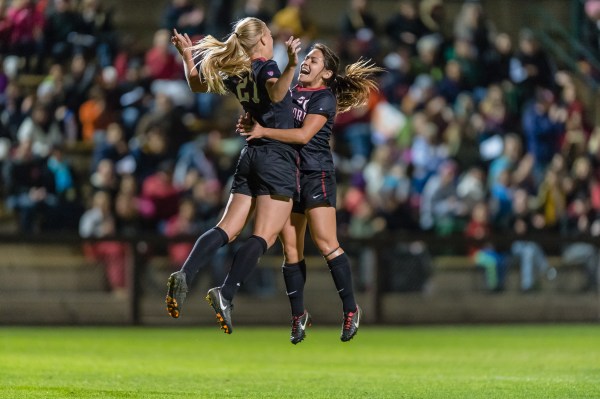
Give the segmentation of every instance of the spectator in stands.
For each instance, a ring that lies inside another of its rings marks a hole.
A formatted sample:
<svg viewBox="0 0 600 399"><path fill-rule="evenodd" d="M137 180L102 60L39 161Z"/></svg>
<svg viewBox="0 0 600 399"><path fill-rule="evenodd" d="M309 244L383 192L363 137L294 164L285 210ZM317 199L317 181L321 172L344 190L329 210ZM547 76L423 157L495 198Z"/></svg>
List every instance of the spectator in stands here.
<svg viewBox="0 0 600 399"><path fill-rule="evenodd" d="M420 225L423 230L434 231L438 234L445 235L451 234L462 230L465 218L468 216L468 210L465 205L459 198L456 190L457 166L454 161L448 160L440 165L437 173L428 179L421 196L420 209Z"/></svg>
<svg viewBox="0 0 600 399"><path fill-rule="evenodd" d="M115 170L114 162L107 158L106 158L99 161L96 167L90 177L90 182L91 188L95 191L104 191L108 192L113 196L117 191L119 183Z"/></svg>
<svg viewBox="0 0 600 399"><path fill-rule="evenodd" d="M483 66L479 59L475 45L468 39L461 37L455 37L451 45L446 49L445 54L446 59L450 60L454 60L459 64L464 83L467 89L474 90L481 88L484 82L484 73Z"/></svg>
<svg viewBox="0 0 600 399"><path fill-rule="evenodd" d="M25 118L19 127L17 137L19 142L30 141L32 147L31 149L34 154L41 157L47 157L51 149L54 145L59 145L63 143L64 139L62 132L58 124L54 118L53 111L50 105L40 103L36 103L33 107L29 116Z"/></svg>
<svg viewBox="0 0 600 399"><path fill-rule="evenodd" d="M162 16L161 27L170 32L175 29L182 34L188 34L193 40L206 33L206 26L205 11L203 7L198 6L191 0L170 0L164 11Z"/></svg>
<svg viewBox="0 0 600 399"><path fill-rule="evenodd" d="M33 0L13 0L6 12L6 16L4 28L7 39L8 49L8 54L24 57L25 61L25 71L32 72L32 58L38 54L37 63L41 63L41 57L39 57L42 48L44 25L45 23L43 14L36 10L36 6ZM38 72L42 72L42 65L37 65Z"/></svg>
<svg viewBox="0 0 600 399"><path fill-rule="evenodd" d="M410 150L412 167L413 167L412 180L413 186L418 193L422 192L425 185L430 177L436 173L448 156L447 149L444 143L440 140L439 129L436 124L429 120L424 112L419 112L414 114L412 121L412 125L414 136ZM453 169L454 173L457 170Z"/></svg>
<svg viewBox="0 0 600 399"><path fill-rule="evenodd" d="M413 56L416 52L416 45L417 41L424 33L424 28L418 17L416 6L414 0L399 0L397 3L397 12L393 15L387 21L385 25L385 31L388 37L391 39L395 46L400 46L408 48Z"/></svg>
<svg viewBox="0 0 600 399"><path fill-rule="evenodd" d="M581 237L589 237L593 234L597 237L600 233L600 220L597 214L592 210L589 197L576 196L571 202L567 211L561 221L561 234L571 240ZM562 261L568 265L580 265L584 267L586 278L585 282L581 288L582 291L596 291L598 282L598 272L600 257L598 247L593 243L582 241L571 241L564 248L561 255Z"/></svg>
<svg viewBox="0 0 600 399"><path fill-rule="evenodd" d="M122 176L120 175L132 174L135 170L135 163L129 149L122 126L118 123L112 123L106 127L106 139L100 143L97 144L92 154L92 169L95 169L99 162L104 159L109 159L114 163L116 175Z"/></svg>
<svg viewBox="0 0 600 399"><path fill-rule="evenodd" d="M460 200L468 209L472 209L474 205L480 202L485 201L488 194L486 187L485 177L485 173L483 169L477 165L473 165L462 174L458 179L456 192Z"/></svg>
<svg viewBox="0 0 600 399"><path fill-rule="evenodd" d="M0 0L0 54L6 54L8 53L10 34L11 27L10 26L11 22L7 15L7 10L10 4L10 0Z"/></svg>
<svg viewBox="0 0 600 399"><path fill-rule="evenodd" d="M521 291L525 293L536 290L539 286L540 276L546 276L550 281L556 277L556 270L549 266L546 255L540 245L534 241L528 240L527 236L536 231L542 231L544 227L545 223L541 215L533 213L530 207L531 199L525 189L518 189L514 191L512 198L512 211L511 220L509 224L512 228L511 232L519 238L511 244L511 253L520 268L520 285Z"/></svg>
<svg viewBox="0 0 600 399"><path fill-rule="evenodd" d="M91 56L95 55L99 65L102 68L112 65L116 43L116 33L113 24L113 15L112 10L108 10L104 8L101 0L82 0L79 9L82 19L82 34L87 35L92 39L87 41L85 48L84 46L85 53Z"/></svg>
<svg viewBox="0 0 600 399"><path fill-rule="evenodd" d="M191 138L191 134L188 128L184 123L184 115L182 107L177 107L171 97L166 93L156 93L150 106L137 123L136 134L139 137L144 135L143 131L147 131L152 127L159 127L162 131L170 133L165 136L167 148L166 151L169 158L174 159L177 155L181 146L188 142Z"/></svg>
<svg viewBox="0 0 600 399"><path fill-rule="evenodd" d="M200 139L196 139L181 146L180 148L175 167L174 178L175 183L179 186L184 186L185 180L189 174L190 171L194 171L200 177L210 180L214 180L218 179L216 166L213 161L208 158L205 153L205 146Z"/></svg>
<svg viewBox="0 0 600 399"><path fill-rule="evenodd" d="M554 87L554 82L555 66L546 52L542 47L532 31L528 29L522 29L519 35L518 44L518 48L510 61L510 73L511 81L517 86L518 92L519 104L523 105L526 100L534 96L537 88L540 87L549 89Z"/></svg>
<svg viewBox="0 0 600 399"><path fill-rule="evenodd" d="M174 166L172 161L167 160L160 163L157 168L156 172L145 178L142 183L140 196L146 203L150 205L142 215L145 220L145 224L150 228L161 227L157 224L164 222L177 213L179 205L181 190L173 185L173 170Z"/></svg>
<svg viewBox="0 0 600 399"><path fill-rule="evenodd" d="M600 59L600 1L596 0L585 0L585 3L583 3L585 16L582 26L582 39L587 49L590 50L597 60ZM597 78L600 74L600 71L596 70L589 64L590 75ZM587 61L582 60L582 62L587 64Z"/></svg>
<svg viewBox="0 0 600 399"><path fill-rule="evenodd" d="M149 125L146 131L142 132L142 136L137 136L134 142L130 144L131 154L135 164L135 175L140 184L147 177L151 175L157 170L157 166L163 161L170 160L168 152L168 147L167 132L160 125Z"/></svg>
<svg viewBox="0 0 600 399"><path fill-rule="evenodd" d="M100 262L104 265L109 289L118 296L126 295L127 291L127 255L128 251L125 243L117 241L106 240L89 242L84 244L84 250L86 257L94 261ZM104 191L98 191L94 194L92 206L82 214L79 224L79 233L82 238L107 238L117 235L115 215L112 210L112 202L111 195Z"/></svg>
<svg viewBox="0 0 600 399"><path fill-rule="evenodd" d="M507 265L503 256L490 242L492 231L489 219L489 212L486 202L479 202L472 207L470 219L465 230L465 235L468 239L475 240L469 244L469 255L477 267L483 268L485 277L486 286L488 290L496 292L504 290Z"/></svg>
<svg viewBox="0 0 600 399"><path fill-rule="evenodd" d="M566 159L568 163L571 163L578 157L586 154L586 148L590 133L590 130L586 121L586 117L583 103L578 97L577 91L571 77L563 73L560 73L556 75L558 79L564 79L560 84L561 89L560 104L566 111L566 114L564 126L565 130L562 140L560 151Z"/></svg>
<svg viewBox="0 0 600 399"><path fill-rule="evenodd" d="M445 28L446 30L446 9L442 0L421 0L419 4L419 19L424 31L424 35L432 35L437 36L439 41L444 41L446 36Z"/></svg>
<svg viewBox="0 0 600 399"><path fill-rule="evenodd" d="M418 77L419 75L426 76L433 81L436 82L442 79L443 75L442 60L442 45L443 43L441 37L434 35L424 35L416 43L417 52L416 56L411 59L413 75Z"/></svg>
<svg viewBox="0 0 600 399"><path fill-rule="evenodd" d="M164 229L163 234L168 237L172 238L189 236L193 237L201 233L200 226L197 219L194 201L188 198L183 198L180 203L178 212L167 220ZM183 241L181 242L172 242L168 244L169 261L173 268L179 269L180 265L184 263L192 249L194 244L192 241Z"/></svg>
<svg viewBox="0 0 600 399"><path fill-rule="evenodd" d="M472 97L464 92L459 94L452 108L453 117L449 122L443 133L443 138L448 150L448 157L456 160L461 169L465 169L480 162L481 158L479 131L484 124L483 120L479 114L475 113L474 109L475 105Z"/></svg>
<svg viewBox="0 0 600 399"><path fill-rule="evenodd" d="M139 196L137 183L135 177L131 174L126 174L121 177L118 191L115 198L115 215L117 227L117 231L124 236L133 237L140 233L143 227L142 225L141 214L144 207L151 205L142 200Z"/></svg>
<svg viewBox="0 0 600 399"><path fill-rule="evenodd" d="M171 35L170 31L161 28L154 33L153 44L151 48L146 51L144 59L144 75L149 79L154 80L158 79L169 80L180 79L182 75L182 71L181 64L176 53L171 50L171 45L170 41Z"/></svg>
<svg viewBox="0 0 600 399"><path fill-rule="evenodd" d="M14 148L9 157L3 164L2 176L5 185L6 199L6 208L16 214L18 218L19 230L24 233L39 232L45 228L44 215L57 205L58 201L55 192L55 181L45 159L33 151L33 142L28 139L24 139Z"/></svg>
<svg viewBox="0 0 600 399"><path fill-rule="evenodd" d="M10 141L9 146L18 141L18 130L25 118L27 117L29 109L33 103L32 97L26 97L23 91L23 87L16 82L11 80L7 84L3 97L3 101L0 101L0 126L1 136L6 138Z"/></svg>
<svg viewBox="0 0 600 399"><path fill-rule="evenodd" d="M300 38L305 47L310 47L311 42L317 37L317 27L311 20L306 12L306 4L308 0L288 0L286 7L276 12L273 18L272 23L273 35L286 38L292 36Z"/></svg>
<svg viewBox="0 0 600 399"><path fill-rule="evenodd" d="M451 59L446 64L444 68L444 76L440 81L436 83L438 94L442 96L448 103L453 104L456 99L461 92L465 91L467 87L463 77L463 74L460 63L456 59Z"/></svg>
<svg viewBox="0 0 600 399"><path fill-rule="evenodd" d="M565 109L558 106L555 102L555 98L550 90L541 88L536 91L535 98L528 103L523 111L522 120L522 126L527 150L535 159L534 177L539 184L545 169L549 164L555 154L559 153L560 147L561 137L564 132L564 124L567 114Z"/></svg>
<svg viewBox="0 0 600 399"><path fill-rule="evenodd" d="M73 230L77 228L80 215L83 211L80 202L80 191L73 167L65 157L64 150L61 146L56 146L52 148L49 158L47 161L47 166L53 177L56 199L56 204L46 214L46 222L47 230Z"/></svg>
<svg viewBox="0 0 600 399"><path fill-rule="evenodd" d="M79 33L84 29L82 17L77 11L72 0L54 0L53 4L54 6L47 16L44 33L45 45L46 48L45 53L51 57L54 62L61 63L68 61L73 54L73 51L78 44Z"/></svg>
<svg viewBox="0 0 600 399"><path fill-rule="evenodd" d="M486 72L485 76L488 84L506 83L510 82L510 65L513 54L512 41L509 35L503 32L496 35L492 46L486 53L481 55L484 60L484 67Z"/></svg>
<svg viewBox="0 0 600 399"><path fill-rule="evenodd" d="M536 209L544 216L544 223L547 228L557 230L559 223L561 217L566 208L566 197L564 188L560 176L560 172L552 168L548 168L545 173L543 181L539 184L535 199Z"/></svg>
<svg viewBox="0 0 600 399"><path fill-rule="evenodd" d="M116 122L118 116L108 103L105 91L100 86L96 85L89 90L88 100L82 103L78 111L79 115L79 120L81 124L81 138L84 143L95 147L102 144L106 139L106 130L109 125Z"/></svg>
<svg viewBox="0 0 600 399"><path fill-rule="evenodd" d="M83 56L83 54L75 54L71 60L69 67L65 73L63 86L64 96L64 105L70 110L74 112L78 112L82 104L88 100L89 92L97 76L98 71L95 63Z"/></svg>
<svg viewBox="0 0 600 399"><path fill-rule="evenodd" d="M342 47L340 56L344 59L354 60L362 56L369 58L374 58L378 49L378 28L376 18L368 9L368 0L349 0L349 5L346 11L342 14L340 30Z"/></svg>
<svg viewBox="0 0 600 399"><path fill-rule="evenodd" d="M241 19L247 17L253 17L259 19L263 21L267 24L270 24L273 14L269 9L265 7L265 2L262 0L246 0L241 8L237 14L235 20Z"/></svg>
<svg viewBox="0 0 600 399"><path fill-rule="evenodd" d="M495 35L495 29L492 23L488 18L484 11L483 6L480 0L467 0L463 2L460 10L454 19L454 37L466 40L474 45L477 57L481 56L487 52L492 42Z"/></svg>

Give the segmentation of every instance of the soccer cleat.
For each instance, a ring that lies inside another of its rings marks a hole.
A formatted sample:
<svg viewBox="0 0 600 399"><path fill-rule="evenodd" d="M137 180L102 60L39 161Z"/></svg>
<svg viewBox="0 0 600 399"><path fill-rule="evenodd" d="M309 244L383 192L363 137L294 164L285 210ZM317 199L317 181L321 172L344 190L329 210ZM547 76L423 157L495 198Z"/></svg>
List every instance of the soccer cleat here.
<svg viewBox="0 0 600 399"><path fill-rule="evenodd" d="M311 326L311 317L309 313L305 310L303 314L299 316L293 316L291 323L291 333L290 340L292 344L296 344L304 340L306 333L306 328Z"/></svg>
<svg viewBox="0 0 600 399"><path fill-rule="evenodd" d="M207 294L206 299L215 311L217 319L221 329L223 329L226 334L231 334L232 332L231 312L233 308L232 302L226 299L222 296L220 287L216 287L209 290Z"/></svg>
<svg viewBox="0 0 600 399"><path fill-rule="evenodd" d="M185 274L181 271L178 271L171 274L168 280L168 290L166 298L167 310L171 317L176 318L180 316L182 305L188 292Z"/></svg>
<svg viewBox="0 0 600 399"><path fill-rule="evenodd" d="M358 305L357 306L355 312L350 312L344 313L344 317L341 335L340 337L341 341L346 342L350 340L357 334L361 317L362 311Z"/></svg>

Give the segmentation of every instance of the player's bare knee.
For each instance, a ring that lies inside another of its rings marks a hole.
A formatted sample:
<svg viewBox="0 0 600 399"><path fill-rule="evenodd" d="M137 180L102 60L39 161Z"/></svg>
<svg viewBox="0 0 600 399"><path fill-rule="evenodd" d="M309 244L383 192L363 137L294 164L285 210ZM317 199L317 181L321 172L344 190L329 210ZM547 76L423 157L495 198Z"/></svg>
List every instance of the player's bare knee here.
<svg viewBox="0 0 600 399"><path fill-rule="evenodd" d="M337 241L328 241L322 240L324 241L317 241L316 243L319 250L323 256L325 256L333 251L341 247Z"/></svg>

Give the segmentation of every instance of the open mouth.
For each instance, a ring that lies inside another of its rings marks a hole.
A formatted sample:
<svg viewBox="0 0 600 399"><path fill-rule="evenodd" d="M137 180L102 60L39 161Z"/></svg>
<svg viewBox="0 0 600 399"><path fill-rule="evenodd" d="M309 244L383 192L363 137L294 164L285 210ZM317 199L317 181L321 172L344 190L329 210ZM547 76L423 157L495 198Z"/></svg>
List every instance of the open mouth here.
<svg viewBox="0 0 600 399"><path fill-rule="evenodd" d="M300 71L300 74L303 75L307 75L311 72L310 71L308 67L302 67Z"/></svg>

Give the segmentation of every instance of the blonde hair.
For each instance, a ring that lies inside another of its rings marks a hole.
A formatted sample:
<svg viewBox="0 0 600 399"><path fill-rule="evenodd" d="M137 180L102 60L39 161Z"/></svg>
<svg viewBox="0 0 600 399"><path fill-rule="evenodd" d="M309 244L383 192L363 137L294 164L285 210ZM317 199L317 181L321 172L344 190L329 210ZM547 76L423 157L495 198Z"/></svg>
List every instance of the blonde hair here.
<svg viewBox="0 0 600 399"><path fill-rule="evenodd" d="M226 90L223 79L230 76L240 76L251 71L251 51L259 41L266 28L266 24L258 18L248 17L236 22L232 32L223 43L211 35L206 36L190 48L194 58L198 58L197 67L199 64L202 80L207 84L209 92L224 94Z"/></svg>
<svg viewBox="0 0 600 399"><path fill-rule="evenodd" d="M345 75L338 75L339 63L339 57L328 47L320 42L311 47L322 52L324 57L324 68L333 72L330 79L325 80L325 84L333 90L337 100L337 108L338 112L345 112L355 107L361 106L367 103L371 91L378 90L377 82L373 78L375 74L384 71L384 69L376 66L371 60L361 59L345 67Z"/></svg>

